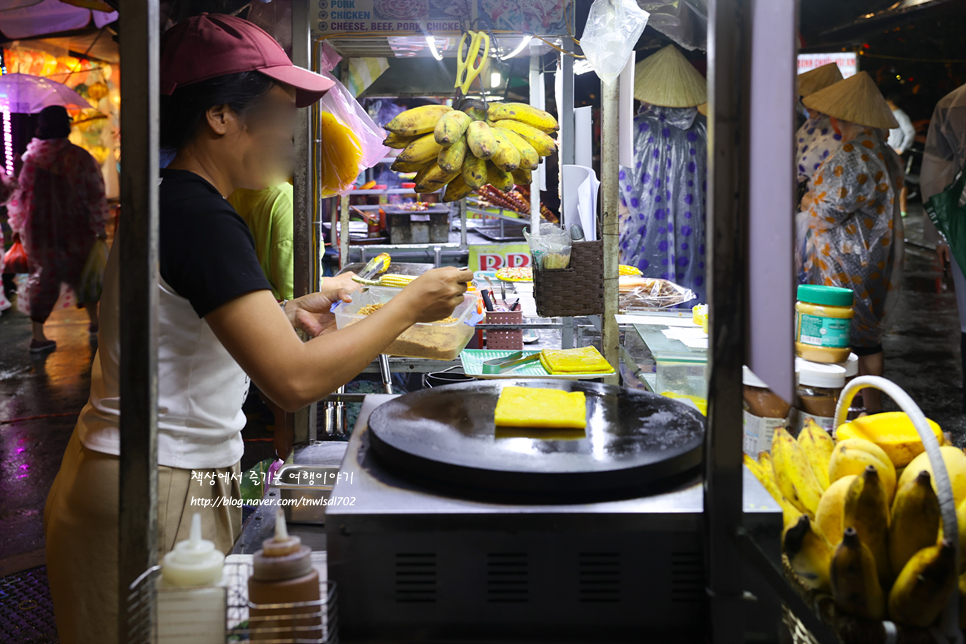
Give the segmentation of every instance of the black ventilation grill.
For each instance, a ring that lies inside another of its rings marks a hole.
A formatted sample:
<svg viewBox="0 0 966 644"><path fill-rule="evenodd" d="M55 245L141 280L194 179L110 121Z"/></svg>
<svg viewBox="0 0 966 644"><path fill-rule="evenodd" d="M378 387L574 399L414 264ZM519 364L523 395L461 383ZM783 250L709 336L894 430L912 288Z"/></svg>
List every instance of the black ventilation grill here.
<svg viewBox="0 0 966 644"><path fill-rule="evenodd" d="M490 603L526 603L529 598L528 559L526 553L487 553L486 574L487 600Z"/></svg>
<svg viewBox="0 0 966 644"><path fill-rule="evenodd" d="M581 603L616 603L620 601L620 560L618 552L581 552L578 556L578 598Z"/></svg>
<svg viewBox="0 0 966 644"><path fill-rule="evenodd" d="M703 556L702 551L689 551L685 552L671 552L672 569L671 576L671 591L672 602L679 603L695 603L705 601L705 574Z"/></svg>
<svg viewBox="0 0 966 644"><path fill-rule="evenodd" d="M395 553L395 599L397 603L435 603L437 599L437 566L435 553Z"/></svg>

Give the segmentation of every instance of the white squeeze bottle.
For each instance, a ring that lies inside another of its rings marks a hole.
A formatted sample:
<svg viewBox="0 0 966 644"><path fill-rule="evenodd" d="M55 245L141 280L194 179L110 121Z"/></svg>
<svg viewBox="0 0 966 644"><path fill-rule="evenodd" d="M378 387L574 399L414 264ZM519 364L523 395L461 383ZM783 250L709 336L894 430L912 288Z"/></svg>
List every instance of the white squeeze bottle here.
<svg viewBox="0 0 966 644"><path fill-rule="evenodd" d="M192 518L189 540L177 543L174 550L164 555L161 580L158 596L158 644L224 644L226 635L226 584L223 578L224 554L216 548L213 542L202 538L201 515L196 512Z"/></svg>

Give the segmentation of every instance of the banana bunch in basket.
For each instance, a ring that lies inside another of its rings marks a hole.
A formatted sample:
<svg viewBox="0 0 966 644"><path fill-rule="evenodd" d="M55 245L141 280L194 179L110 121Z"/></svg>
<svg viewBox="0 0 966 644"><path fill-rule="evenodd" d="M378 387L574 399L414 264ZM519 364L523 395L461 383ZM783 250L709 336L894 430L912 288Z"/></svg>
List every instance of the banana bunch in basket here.
<svg viewBox="0 0 966 644"><path fill-rule="evenodd" d="M839 427L836 440L809 418L797 439L781 426L775 431L770 452L760 452L758 461L745 454L745 465L782 507L784 517L783 550L790 568L805 587L831 595L840 611L869 620L889 619L903 626L925 629L934 626L952 594L958 591L966 609L966 560L957 568L954 542L943 534L940 507L931 465L913 425L904 414L890 413L862 418ZM929 421L940 445L943 460L951 480L957 511L960 550L966 548L966 456L961 449L945 444L939 426ZM966 613L961 613L961 627L966 627Z"/></svg>
<svg viewBox="0 0 966 644"><path fill-rule="evenodd" d="M402 150L391 168L399 172L415 172L416 193L436 192L446 186L442 202L456 201L486 184L490 184L507 193L516 185L530 185L531 171L537 168L541 157L549 156L556 148L554 134L558 128L556 118L544 111L522 103L485 103L475 99L465 99L459 111L444 105L421 106L401 113L385 126L390 133L383 144Z"/></svg>

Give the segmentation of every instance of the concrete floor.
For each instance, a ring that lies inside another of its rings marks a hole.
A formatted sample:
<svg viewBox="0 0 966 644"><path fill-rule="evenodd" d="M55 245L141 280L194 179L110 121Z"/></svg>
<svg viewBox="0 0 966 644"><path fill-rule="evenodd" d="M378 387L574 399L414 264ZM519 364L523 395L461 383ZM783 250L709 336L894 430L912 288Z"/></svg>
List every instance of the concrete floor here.
<svg viewBox="0 0 966 644"><path fill-rule="evenodd" d="M0 577L44 563L42 525L44 501L58 467L78 413L86 402L89 388L89 368L95 349L87 333L87 319L83 310L56 311L48 323L48 335L59 343L57 351L36 357L26 351L30 335L29 319L13 309L0 314ZM958 445L966 443L966 419L962 413L959 316L950 279L944 280L933 253L910 244L907 248L902 292L896 310L888 324L884 344L887 358L885 375L903 387L936 422L953 434ZM270 435L254 420L246 430L246 466L271 455ZM921 238L921 208L913 209L906 229L909 240Z"/></svg>

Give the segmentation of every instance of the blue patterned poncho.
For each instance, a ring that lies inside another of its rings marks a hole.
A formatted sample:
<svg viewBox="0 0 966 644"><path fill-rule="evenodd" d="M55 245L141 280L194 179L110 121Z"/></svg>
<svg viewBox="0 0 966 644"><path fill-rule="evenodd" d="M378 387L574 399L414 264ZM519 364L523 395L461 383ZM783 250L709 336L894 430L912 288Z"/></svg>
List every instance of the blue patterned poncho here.
<svg viewBox="0 0 966 644"><path fill-rule="evenodd" d="M693 108L670 108L646 105L634 119L634 138L635 167L620 169L621 204L626 208L620 219L620 263L637 267L648 277L667 279L694 291L698 302L706 302L705 255L707 136L706 120Z"/></svg>

